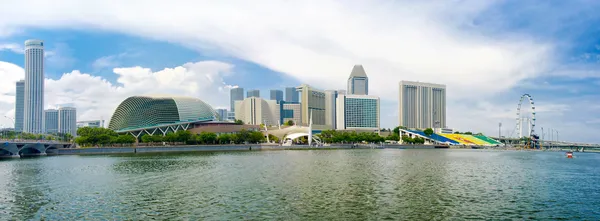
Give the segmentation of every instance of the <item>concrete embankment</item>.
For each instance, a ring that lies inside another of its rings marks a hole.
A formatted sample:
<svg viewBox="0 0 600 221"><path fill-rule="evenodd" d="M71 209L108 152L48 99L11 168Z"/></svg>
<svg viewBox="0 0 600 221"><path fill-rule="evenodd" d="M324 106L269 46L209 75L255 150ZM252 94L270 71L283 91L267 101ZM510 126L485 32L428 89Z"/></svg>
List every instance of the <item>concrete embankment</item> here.
<svg viewBox="0 0 600 221"><path fill-rule="evenodd" d="M191 152L214 151L247 151L270 150L313 150L336 149L363 149L384 148L407 149L432 149L437 146L423 145L396 145L376 146L362 145L342 144L330 146L322 146L318 147L308 146L290 146L268 145L260 145L204 145L191 146L186 145L176 146L135 147L110 147L88 148L60 149L52 155L82 155L105 154L124 154L147 153L157 153L180 152Z"/></svg>

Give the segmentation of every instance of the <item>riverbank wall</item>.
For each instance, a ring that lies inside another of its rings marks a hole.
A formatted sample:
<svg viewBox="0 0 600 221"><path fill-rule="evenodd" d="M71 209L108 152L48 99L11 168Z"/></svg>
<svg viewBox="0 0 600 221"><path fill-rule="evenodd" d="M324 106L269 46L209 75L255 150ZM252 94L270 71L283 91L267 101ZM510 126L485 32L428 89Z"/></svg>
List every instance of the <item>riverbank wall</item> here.
<svg viewBox="0 0 600 221"><path fill-rule="evenodd" d="M380 149L384 148L405 149L432 149L436 146L424 145L397 145L375 146L362 145L342 144L330 146L321 146L317 147L311 146L290 146L268 145L262 145L259 144L255 145L199 145L165 146L143 147L103 147L62 149L58 149L53 155L78 155L111 154L125 154L148 153L190 152L196 152L227 151L250 151L273 150L313 150L336 149Z"/></svg>

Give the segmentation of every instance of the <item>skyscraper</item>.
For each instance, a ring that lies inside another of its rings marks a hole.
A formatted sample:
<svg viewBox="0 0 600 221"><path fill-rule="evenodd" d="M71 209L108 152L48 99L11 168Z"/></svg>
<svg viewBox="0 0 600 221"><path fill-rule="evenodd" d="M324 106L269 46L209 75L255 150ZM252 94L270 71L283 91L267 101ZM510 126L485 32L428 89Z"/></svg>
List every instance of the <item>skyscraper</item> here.
<svg viewBox="0 0 600 221"><path fill-rule="evenodd" d="M348 79L347 92L350 95L368 95L368 78L364 69L362 65L355 65L352 70L350 75Z"/></svg>
<svg viewBox="0 0 600 221"><path fill-rule="evenodd" d="M326 125L330 125L332 129L336 128L336 99L338 95L337 91L335 90L325 90L325 123Z"/></svg>
<svg viewBox="0 0 600 221"><path fill-rule="evenodd" d="M399 85L399 125L410 128L418 128L422 129L427 128L446 128L446 85L417 82L405 81L401 81Z"/></svg>
<svg viewBox="0 0 600 221"><path fill-rule="evenodd" d="M244 90L245 89L237 87L239 88L232 88L230 91L230 108L231 112L235 112L235 101L242 101L244 98Z"/></svg>
<svg viewBox="0 0 600 221"><path fill-rule="evenodd" d="M65 134L71 134L72 136L76 136L77 127L76 112L76 108L70 107L62 107L58 109L58 133Z"/></svg>
<svg viewBox="0 0 600 221"><path fill-rule="evenodd" d="M260 90L248 90L247 92L247 96L246 96L247 98L252 97L260 97Z"/></svg>
<svg viewBox="0 0 600 221"><path fill-rule="evenodd" d="M299 94L296 88L297 87L286 87L285 90L285 101L288 102L299 102Z"/></svg>
<svg viewBox="0 0 600 221"><path fill-rule="evenodd" d="M302 99L301 104L302 123L301 125L305 126L309 126L309 118L312 113L312 121L314 128L323 129L332 129L331 126L326 124L326 102L325 98L326 96L324 91L317 89L305 84L304 84L296 88L300 91Z"/></svg>
<svg viewBox="0 0 600 221"><path fill-rule="evenodd" d="M24 132L38 134L43 132L43 113L44 101L43 103L44 95L44 48L43 41L39 40L27 40L25 43L25 69L24 92L24 106L23 129Z"/></svg>
<svg viewBox="0 0 600 221"><path fill-rule="evenodd" d="M227 109L217 109L214 111L217 111L219 119L217 120L222 121L227 121L228 119L228 113Z"/></svg>
<svg viewBox="0 0 600 221"><path fill-rule="evenodd" d="M51 134L53 134L58 133L59 123L59 114L58 110L54 109L47 109L49 110L44 110L44 133Z"/></svg>
<svg viewBox="0 0 600 221"><path fill-rule="evenodd" d="M380 124L380 102L379 97L364 95L339 95L337 99L337 122L336 129L341 130L369 130L374 131L379 130Z"/></svg>
<svg viewBox="0 0 600 221"><path fill-rule="evenodd" d="M270 90L270 100L274 100L278 102L283 101L283 91L281 90Z"/></svg>
<svg viewBox="0 0 600 221"><path fill-rule="evenodd" d="M23 130L24 107L24 101L25 81L21 80L16 82L16 87L15 114L15 122L14 128L15 126L15 131L20 132L24 131Z"/></svg>

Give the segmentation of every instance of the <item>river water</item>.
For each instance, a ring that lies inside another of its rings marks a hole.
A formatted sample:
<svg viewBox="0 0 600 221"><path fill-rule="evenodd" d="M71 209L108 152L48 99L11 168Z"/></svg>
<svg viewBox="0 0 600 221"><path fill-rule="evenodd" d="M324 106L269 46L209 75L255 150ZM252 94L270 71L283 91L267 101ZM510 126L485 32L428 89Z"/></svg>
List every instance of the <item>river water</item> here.
<svg viewBox="0 0 600 221"><path fill-rule="evenodd" d="M600 153L576 153L575 159L567 159L562 152L495 151L471 150L416 150L377 149L373 150L312 150L225 152L182 154L122 155L92 156L62 156L7 160L0 161L0 220L243 220L425 220L472 219L480 220L501 219L541 219L600 220Z"/></svg>

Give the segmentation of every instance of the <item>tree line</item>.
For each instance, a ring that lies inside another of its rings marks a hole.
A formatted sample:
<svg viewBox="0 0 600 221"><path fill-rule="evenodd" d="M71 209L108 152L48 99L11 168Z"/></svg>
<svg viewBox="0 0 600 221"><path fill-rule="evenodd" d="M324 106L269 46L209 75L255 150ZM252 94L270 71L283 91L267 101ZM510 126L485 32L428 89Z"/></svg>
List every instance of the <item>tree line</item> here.
<svg viewBox="0 0 600 221"><path fill-rule="evenodd" d="M129 134L118 134L114 131L106 128L100 128L82 127L77 130L78 136L75 140L76 143L82 146L117 146L130 145L137 142L146 143L150 145L163 144L187 144L191 145L202 144L232 144L255 143L260 143L265 141L265 137L261 132L255 131L242 130L238 133L234 134L225 134L217 135L216 133L206 132L202 132L199 134L193 134L189 131L185 130L181 130L174 133L172 132L168 133L164 136L160 134L151 135L147 134L141 136L138 140L133 136ZM275 139L275 137L269 137Z"/></svg>
<svg viewBox="0 0 600 221"><path fill-rule="evenodd" d="M12 139L29 140L40 140L55 141L59 141L70 142L73 138L72 134L67 133L63 133L41 134L36 134L21 132L16 132L13 130L3 130L5 131L0 131L0 138L3 139L7 139L14 140Z"/></svg>

